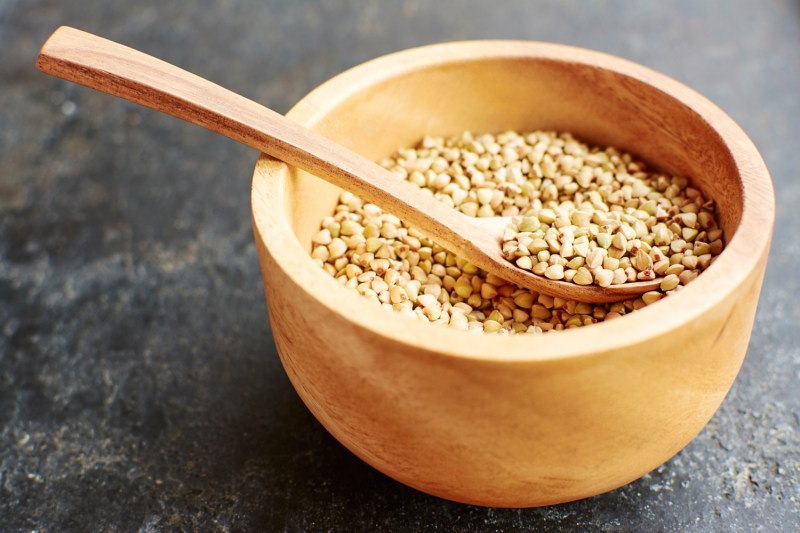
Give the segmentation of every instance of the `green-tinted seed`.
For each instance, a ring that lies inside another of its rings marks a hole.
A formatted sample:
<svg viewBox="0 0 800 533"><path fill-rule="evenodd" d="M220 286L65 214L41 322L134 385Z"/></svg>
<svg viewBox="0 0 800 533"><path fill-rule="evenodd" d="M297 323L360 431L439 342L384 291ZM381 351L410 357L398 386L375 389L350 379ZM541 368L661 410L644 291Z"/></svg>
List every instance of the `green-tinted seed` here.
<svg viewBox="0 0 800 533"><path fill-rule="evenodd" d="M530 256L523 256L518 258L515 262L518 267L524 270L532 270L533 266L533 262Z"/></svg>
<svg viewBox="0 0 800 533"><path fill-rule="evenodd" d="M660 285L660 289L663 291L669 291L674 289L680 284L680 280L678 276L674 274L669 275L665 276Z"/></svg>
<svg viewBox="0 0 800 533"><path fill-rule="evenodd" d="M521 232L531 232L535 231L540 228L541 225L538 218L532 217L524 217L520 223L518 230Z"/></svg>
<svg viewBox="0 0 800 533"><path fill-rule="evenodd" d="M534 298L531 293L526 291L519 294L513 298L515 304L519 307L523 309L530 309L534 302Z"/></svg>
<svg viewBox="0 0 800 533"><path fill-rule="evenodd" d="M657 291L650 291L642 295L642 300L647 306L659 300L663 297L663 294Z"/></svg>

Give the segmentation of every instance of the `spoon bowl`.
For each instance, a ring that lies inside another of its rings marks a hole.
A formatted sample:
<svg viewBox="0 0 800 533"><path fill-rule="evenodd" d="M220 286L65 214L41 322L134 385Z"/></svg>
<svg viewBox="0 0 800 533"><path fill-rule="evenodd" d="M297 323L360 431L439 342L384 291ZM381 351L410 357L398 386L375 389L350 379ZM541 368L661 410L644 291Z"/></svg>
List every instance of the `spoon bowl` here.
<svg viewBox="0 0 800 533"><path fill-rule="evenodd" d="M646 292L658 289L663 277L657 277L652 280L632 282L604 287L593 285L584 286L561 280L552 280L517 267L503 257L501 251L503 231L511 222L513 217L495 217L473 218L456 212L463 220L454 224L461 228L476 228L470 233L474 236L472 241L489 259L476 258L474 251L471 259L476 265L516 285L533 289L539 292L575 301L599 303L613 302L637 297Z"/></svg>

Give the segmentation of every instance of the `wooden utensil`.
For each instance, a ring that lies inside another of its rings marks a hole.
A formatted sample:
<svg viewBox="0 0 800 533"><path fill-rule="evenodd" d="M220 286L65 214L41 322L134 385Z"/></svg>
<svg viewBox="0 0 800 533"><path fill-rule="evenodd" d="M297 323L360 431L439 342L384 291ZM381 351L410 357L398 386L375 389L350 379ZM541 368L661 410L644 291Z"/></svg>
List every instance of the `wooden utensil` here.
<svg viewBox="0 0 800 533"><path fill-rule="evenodd" d="M634 297L658 287L661 279L601 287L596 285L582 286L562 281L555 281L518 268L501 256L502 232L511 220L507 218L471 218L441 203L412 184L398 178L377 164L259 104L156 58L122 45L70 27L59 27L45 43L38 57L37 66L41 71L141 104L201 126L264 152L276 158L313 174L376 204L432 238L446 248L483 269L520 286L567 299L589 302L610 302Z"/></svg>

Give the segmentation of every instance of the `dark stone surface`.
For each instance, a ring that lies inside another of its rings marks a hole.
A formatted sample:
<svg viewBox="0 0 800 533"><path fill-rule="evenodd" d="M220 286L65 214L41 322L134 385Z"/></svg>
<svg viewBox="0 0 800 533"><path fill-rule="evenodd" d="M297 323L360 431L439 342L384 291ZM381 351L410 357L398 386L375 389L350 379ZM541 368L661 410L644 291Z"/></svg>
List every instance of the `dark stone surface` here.
<svg viewBox="0 0 800 533"><path fill-rule="evenodd" d="M0 0L0 401L0 531L312 530L317 531L797 531L800 527L800 348L797 262L800 258L800 150L800 4L795 0L680 2L567 1L455 2L324 2L207 0L200 2L69 0L24 1ZM544 509L506 510L465 506L424 495L390 480L359 461L328 435L306 410L285 378L271 339L250 223L248 191L256 152L172 118L39 74L34 68L35 53L48 34L59 24L73 25L149 51L284 112L314 86L347 67L390 51L437 41L476 38L520 38L564 42L618 54L669 74L709 96L738 121L760 148L775 178L778 220L771 260L747 360L727 400L701 435L664 466L624 488L591 499Z"/></svg>

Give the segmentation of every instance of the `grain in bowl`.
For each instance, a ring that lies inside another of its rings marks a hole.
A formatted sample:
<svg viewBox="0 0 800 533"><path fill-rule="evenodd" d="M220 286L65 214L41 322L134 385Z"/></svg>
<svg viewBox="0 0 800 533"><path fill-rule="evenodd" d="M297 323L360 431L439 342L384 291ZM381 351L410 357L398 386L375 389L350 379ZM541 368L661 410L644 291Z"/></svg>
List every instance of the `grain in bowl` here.
<svg viewBox="0 0 800 533"><path fill-rule="evenodd" d="M622 302L599 304L566 300L516 286L463 260L391 214L344 191L333 214L325 218L313 239L311 257L329 275L375 304L413 318L466 331L502 334L540 333L584 326L621 316L655 302L688 284L713 262L723 248L722 232L715 218L715 204L686 178L654 171L630 154L611 148L591 147L565 132L538 131L523 133L508 131L497 135L464 133L450 137L425 137L415 148L401 149L380 163L400 178L407 180L449 206L471 217L513 216L502 242L503 256L518 267L552 279L587 285L605 286L661 278L659 289Z"/></svg>

